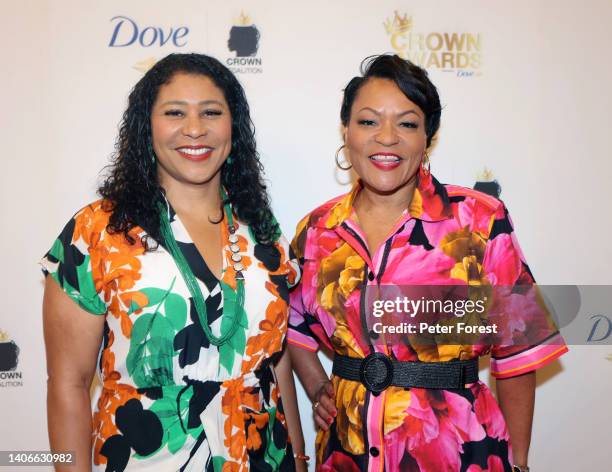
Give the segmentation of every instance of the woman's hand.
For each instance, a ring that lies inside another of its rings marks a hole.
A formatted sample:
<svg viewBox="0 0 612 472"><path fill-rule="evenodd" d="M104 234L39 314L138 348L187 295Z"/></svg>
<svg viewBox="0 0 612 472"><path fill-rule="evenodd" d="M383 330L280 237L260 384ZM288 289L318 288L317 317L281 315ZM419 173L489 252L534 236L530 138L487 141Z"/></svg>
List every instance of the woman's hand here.
<svg viewBox="0 0 612 472"><path fill-rule="evenodd" d="M293 366L308 396L313 403L313 414L317 427L327 431L337 413L335 406L335 392L327 374L323 368L318 357L317 353L288 344L288 346Z"/></svg>
<svg viewBox="0 0 612 472"><path fill-rule="evenodd" d="M314 397L313 410L315 422L317 426L325 431L329 430L329 426L338 413L335 407L335 394L332 383L328 379L321 381L315 392Z"/></svg>

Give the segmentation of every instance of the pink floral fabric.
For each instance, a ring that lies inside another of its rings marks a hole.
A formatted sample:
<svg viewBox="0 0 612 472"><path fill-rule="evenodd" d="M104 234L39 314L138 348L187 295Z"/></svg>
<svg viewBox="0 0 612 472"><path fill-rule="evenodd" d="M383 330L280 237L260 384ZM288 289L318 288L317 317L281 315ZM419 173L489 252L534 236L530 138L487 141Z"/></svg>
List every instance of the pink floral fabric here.
<svg viewBox="0 0 612 472"><path fill-rule="evenodd" d="M471 189L441 184L429 174L421 173L413 200L385 241L374 253L370 252L352 204L360 188L359 184L348 194L334 199L314 210L299 223L292 247L301 262L303 275L300 284L292 293L288 341L296 346L314 351L322 346L336 354L360 358L377 351L402 361L439 362L471 359L491 354L491 374L498 378L506 378L527 373L548 363L565 353L567 348L558 332L548 335L535 345L448 345L414 346L401 343L374 346L363 327L362 291L370 285L442 285L479 283L494 286L534 285L534 280L518 244L509 214L501 201ZM317 471L375 471L470 472L511 470L511 449L507 427L498 404L485 384L478 382L461 389L442 390L390 387L378 395L371 394L361 383L332 376L338 414L329 431L317 434ZM529 312L531 305L518 294L508 292L508 298L520 313ZM514 331L523 329L526 321L520 317L507 321Z"/></svg>

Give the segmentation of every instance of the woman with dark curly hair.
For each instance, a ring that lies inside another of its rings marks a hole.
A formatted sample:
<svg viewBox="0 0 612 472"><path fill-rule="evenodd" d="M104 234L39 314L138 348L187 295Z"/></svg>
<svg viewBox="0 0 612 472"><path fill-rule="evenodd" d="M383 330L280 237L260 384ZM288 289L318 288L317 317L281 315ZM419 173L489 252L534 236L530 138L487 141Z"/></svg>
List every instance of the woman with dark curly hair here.
<svg viewBox="0 0 612 472"><path fill-rule="evenodd" d="M94 469L122 470L305 470L302 437L289 358L282 353L287 326L288 290L300 274L272 213L256 148L249 108L242 87L230 71L214 58L197 54L171 54L157 63L132 89L119 132L116 154L99 192L102 198L75 213L42 261L46 280L43 312L48 371L48 425L52 450L75 451L78 470ZM97 363L102 386L96 397L92 423L89 390ZM293 442L288 442L288 424Z"/></svg>
<svg viewBox="0 0 612 472"><path fill-rule="evenodd" d="M517 242L510 217L502 201L475 190L440 183L430 174L428 151L440 124L441 107L438 93L425 70L397 56L381 55L365 60L361 76L353 78L346 86L340 115L344 142L336 154L336 164L345 171L352 167L359 179L352 191L317 207L300 222L292 245L304 271L300 283L292 293L289 338L293 364L312 402L315 420L320 429L317 436L317 471L493 472L526 471L534 403L535 370L568 351L555 327L541 322L534 292L534 281ZM397 294L412 294L412 301L441 302L447 285L455 293L462 290L482 303L490 293L496 293L496 305L488 301L486 318L464 316L459 305L439 325L426 313L393 311ZM469 321L471 327L487 329L497 308L496 322L509 321L501 341L463 336L431 335L429 328L453 328L453 320ZM478 357L492 354L491 371L496 380L499 405L478 375ZM331 380L315 354L320 344L332 351L334 359ZM391 302L389 317L377 318L373 302ZM418 335L423 323L427 329L422 336L396 335L401 332ZM401 331L407 323L414 331ZM409 324L414 314L419 323ZM504 309L515 308L509 317ZM345 162L339 161L343 149Z"/></svg>

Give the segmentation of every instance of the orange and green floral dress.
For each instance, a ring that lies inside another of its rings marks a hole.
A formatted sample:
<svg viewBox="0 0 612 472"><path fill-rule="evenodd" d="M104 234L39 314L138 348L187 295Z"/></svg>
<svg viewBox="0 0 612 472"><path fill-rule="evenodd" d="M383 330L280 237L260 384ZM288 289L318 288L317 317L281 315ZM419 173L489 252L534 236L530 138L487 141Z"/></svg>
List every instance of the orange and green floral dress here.
<svg viewBox="0 0 612 472"><path fill-rule="evenodd" d="M81 308L106 319L99 361L99 373L102 387L96 394L93 418L93 465L95 470L121 471L125 470L235 472L248 470L267 471L289 471L295 468L273 366L282 349L287 330L289 289L299 275L297 264L289 256L288 242L282 237L273 245L266 246L255 243L247 225L236 222L245 286L243 310L236 314L238 328L228 342L218 347L209 344L187 287L170 253L162 246L148 253L140 242L145 230L137 227L131 233L137 243L129 244L122 234L109 234L106 229L110 216L101 200L78 212L69 222L42 261L43 268ZM177 215L170 209L172 231L196 278L205 300L210 328L217 337L228 329L223 311L236 309L236 281L229 247L224 248L224 266L222 280L215 279ZM227 226L221 224L224 242L228 240Z"/></svg>
<svg viewBox="0 0 612 472"><path fill-rule="evenodd" d="M289 343L314 352L323 344L334 354L362 359L377 351L398 361L440 362L474 359L491 354L491 374L498 378L507 378L527 373L544 365L568 351L557 330L532 345L484 345L438 344L421 346L404 343L373 343L364 318L366 289L378 286L436 286L474 283L492 286L534 285L533 279L517 242L508 212L499 200L474 190L439 183L429 174L421 173L412 202L378 250L371 254L352 203L360 189L359 183L349 194L336 198L314 210L300 222L292 246L302 265L302 279L291 295ZM368 391L361 382L333 376L337 414L328 431L319 430L316 442L317 470L351 472L367 471L440 472L501 472L511 470L511 452L508 430L500 409L487 386L480 381L455 389L406 388L390 386L380 393ZM516 302L522 295L512 293L510 297Z"/></svg>

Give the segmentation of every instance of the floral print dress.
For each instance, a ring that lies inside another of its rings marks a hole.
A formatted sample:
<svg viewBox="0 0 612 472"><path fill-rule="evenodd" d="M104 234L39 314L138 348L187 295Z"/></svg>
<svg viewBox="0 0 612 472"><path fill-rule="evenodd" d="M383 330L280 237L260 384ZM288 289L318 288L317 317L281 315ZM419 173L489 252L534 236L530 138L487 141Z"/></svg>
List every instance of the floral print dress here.
<svg viewBox="0 0 612 472"><path fill-rule="evenodd" d="M558 332L554 332L537 344L520 346L448 345L411 346L404 343L373 345L363 327L362 306L365 287L376 285L438 285L467 284L470 277L476 277L479 284L510 286L535 283L516 240L508 212L499 200L474 190L438 183L430 174L421 172L412 202L376 253L369 253L353 204L360 187L317 208L300 222L292 246L302 265L302 280L291 296L289 343L314 352L322 344L335 354L363 359L376 350L401 361L438 362L473 359L491 353L491 374L498 378L508 378L537 369L566 352L567 348ZM453 390L391 387L376 396L358 382L332 376L337 414L328 431L319 430L316 441L317 471L496 472L511 470L511 452L508 430L499 406L485 384L479 381Z"/></svg>
<svg viewBox="0 0 612 472"><path fill-rule="evenodd" d="M137 227L131 233L137 243L130 245L122 234L109 234L106 229L110 217L104 201L100 200L82 209L70 220L41 263L44 269L80 307L93 314L105 317L104 333L99 360L99 371L102 387L94 400L93 427L93 465L95 470L121 471L128 470L235 472L248 470L267 471L293 471L294 465L281 402L272 364L281 353L287 328L289 288L299 276L297 263L290 259L288 243L282 236L274 246L256 245L247 225L236 223L245 281L245 298L243 310L237 314L238 329L228 342L219 347L209 344L189 292L173 259L163 246L147 253L141 242L145 230ZM206 265L180 220L170 207L171 229L199 284L205 300L210 328L217 337L228 329L223 311L236 309L236 281L229 246L224 247L224 266L222 280L217 280ZM228 240L227 225L222 223L223 241Z"/></svg>

